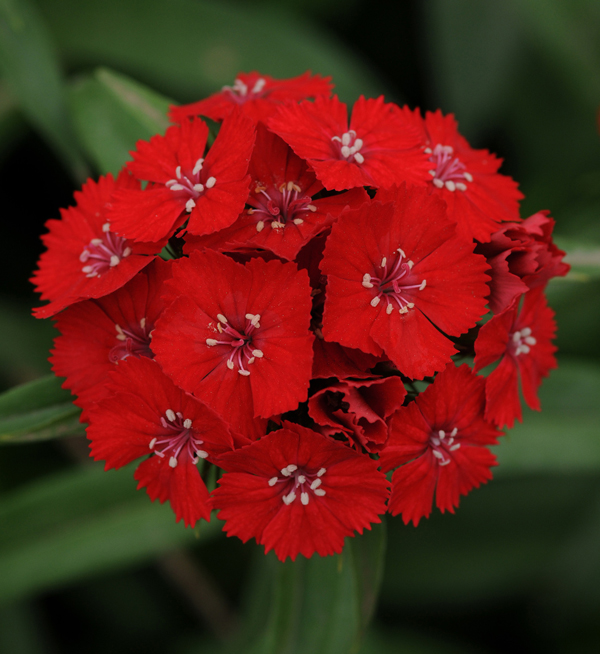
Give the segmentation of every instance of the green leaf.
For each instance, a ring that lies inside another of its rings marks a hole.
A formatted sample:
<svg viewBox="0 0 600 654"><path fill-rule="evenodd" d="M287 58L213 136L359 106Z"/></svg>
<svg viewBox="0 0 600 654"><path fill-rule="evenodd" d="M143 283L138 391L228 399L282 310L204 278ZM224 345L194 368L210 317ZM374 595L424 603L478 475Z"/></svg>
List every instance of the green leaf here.
<svg viewBox="0 0 600 654"><path fill-rule="evenodd" d="M361 94L376 96L384 92L384 85L353 51L341 45L332 35L322 31L314 24L279 9L253 4L249 7L226 3L197 0L145 0L142 11L138 0L105 0L101 3L66 0L39 0L39 6L54 35L63 56L71 67L108 64L182 101L192 101L219 90L223 84L231 84L238 72L256 70L280 78L298 75L307 70L333 77L338 94L346 101L353 101Z"/></svg>
<svg viewBox="0 0 600 654"><path fill-rule="evenodd" d="M148 139L157 133L164 133L169 123L166 114L169 106L173 102L123 75L101 67L92 76L83 78L74 84L71 93L71 106L75 127L79 138L87 153L102 173L111 172L116 174L130 157L129 152L135 148L136 142L140 139Z"/></svg>
<svg viewBox="0 0 600 654"><path fill-rule="evenodd" d="M271 554L263 559L261 576L270 580L272 590L270 611L264 634L250 651L257 654L348 654L359 650L362 638L372 615L378 595L383 567L385 544L385 524L378 524L361 536L346 539L343 554L327 557L312 556L308 561L301 556L294 562L281 563Z"/></svg>
<svg viewBox="0 0 600 654"><path fill-rule="evenodd" d="M525 409L522 423L507 431L507 435L496 449L500 465L495 472L495 476L525 472L562 473L571 472L600 471L600 440L599 436L600 414L600 367L587 363L562 359L558 366L542 384L539 394L542 410L538 412Z"/></svg>
<svg viewBox="0 0 600 654"><path fill-rule="evenodd" d="M20 443L30 441L44 440L83 432L84 428L79 421L80 409L73 405L71 393L61 388L61 380L52 375L42 378L14 388L0 395L0 443Z"/></svg>
<svg viewBox="0 0 600 654"><path fill-rule="evenodd" d="M80 578L145 562L158 554L217 534L221 525L216 519L194 531L176 523L171 507L151 503L145 492L135 490L132 465L119 471L104 472L98 464L50 476L0 499L0 579L0 603L76 581Z"/></svg>
<svg viewBox="0 0 600 654"><path fill-rule="evenodd" d="M1 0L0 5L0 70L25 115L55 149L77 181L83 181L88 175L87 168L79 152L70 123L65 101L62 77L55 51L43 20L34 4L28 0Z"/></svg>

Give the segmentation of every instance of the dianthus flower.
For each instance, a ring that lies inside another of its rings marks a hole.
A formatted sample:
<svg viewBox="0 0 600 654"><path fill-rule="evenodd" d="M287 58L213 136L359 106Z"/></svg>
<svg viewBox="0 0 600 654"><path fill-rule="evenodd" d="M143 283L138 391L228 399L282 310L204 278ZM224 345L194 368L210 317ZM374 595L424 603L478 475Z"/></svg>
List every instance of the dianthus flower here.
<svg viewBox="0 0 600 654"><path fill-rule="evenodd" d="M47 248L40 258L38 268L31 279L43 300L51 300L47 305L34 309L34 315L39 318L50 317L71 304L85 299L103 297L121 287L142 269L150 263L163 247L164 242L152 243L134 243L116 234L107 217L115 191L122 189L134 191L139 188L139 182L123 171L115 181L110 173L96 182L89 180L84 184L81 191L74 194L76 206L61 210L61 220L51 219L45 224L49 231L42 239Z"/></svg>
<svg viewBox="0 0 600 654"><path fill-rule="evenodd" d="M563 261L564 252L556 247L552 240L554 221L546 210L534 214L520 223L507 223L502 225L498 231L492 234L490 242L477 245L476 251L485 256L491 268L489 305L492 312L501 313L518 297L528 290L541 286L545 286L552 277L567 275L570 266Z"/></svg>
<svg viewBox="0 0 600 654"><path fill-rule="evenodd" d="M469 330L485 312L487 285L486 264L483 257L473 254L474 244L454 235L454 226L447 222L444 204L421 187L402 187L394 191L377 194L388 203L375 202L344 214L333 227L325 249L321 270L328 278L322 331L325 339L378 356L384 353L403 374L413 379L420 379L443 369L456 349L446 335L457 336Z"/></svg>
<svg viewBox="0 0 600 654"><path fill-rule="evenodd" d="M243 113L255 122L265 122L275 111L279 105L287 101L297 101L322 95L330 96L332 85L329 78L323 78L317 74L313 76L308 72L293 78L279 80L254 71L249 73L239 73L232 86L224 86L221 91L203 100L182 106L171 107L169 114L173 122L182 123L190 117L202 115L220 122L231 113L234 108L239 107Z"/></svg>
<svg viewBox="0 0 600 654"><path fill-rule="evenodd" d="M392 377L364 379L357 380L345 379L331 384L313 395L308 402L309 414L318 426L318 431L327 436L341 435L347 439L349 444L359 451L378 452L384 448L388 438L388 427L385 420L401 407L406 394L406 390L400 378Z"/></svg>
<svg viewBox="0 0 600 654"><path fill-rule="evenodd" d="M423 179L430 167L425 153L419 142L419 132L400 114L392 111L392 105L384 103L382 96L377 99L365 99L362 95L355 103L349 125L346 106L335 95L331 98L319 97L313 102L284 105L268 122L269 128L284 139L299 157L306 160L314 170L318 178L328 190L344 190L359 186L386 187L405 181L413 183Z"/></svg>
<svg viewBox="0 0 600 654"><path fill-rule="evenodd" d="M84 409L106 396L109 372L121 361L131 356L152 358L151 337L154 326L165 305L161 297L164 281L170 277L170 263L157 258L120 289L102 298L83 301L66 309L56 318L56 325L61 335L55 338L51 360L56 376L67 378L62 385L78 396L74 403Z"/></svg>
<svg viewBox="0 0 600 654"><path fill-rule="evenodd" d="M136 150L132 152L133 160L126 166L140 180L150 182L144 190L125 189L115 194L113 208L109 217L116 231L136 241L150 241L169 237L187 221L187 231L199 235L211 233L232 224L244 207L248 192L249 179L247 170L255 138L254 124L237 110L224 122L209 152L205 155L208 127L202 120L196 119L168 128L164 136L156 135L148 141L138 141Z"/></svg>
<svg viewBox="0 0 600 654"><path fill-rule="evenodd" d="M214 508L219 509L218 517L225 521L224 530L231 536L238 536L244 543L252 537L268 551L273 550L282 562L289 556L294 561L299 553L308 558L315 553L324 556L341 552L345 537L370 528L371 523L380 523L379 515L384 512L388 491L388 481L377 468L377 463L366 456L359 454L342 444L298 425L283 421L283 429L271 433L247 447L222 455L218 463L227 471L219 481L220 486L213 493Z"/></svg>
<svg viewBox="0 0 600 654"><path fill-rule="evenodd" d="M518 190L518 185L510 177L497 173L502 161L486 150L474 150L458 131L458 125L453 115L442 116L441 111L427 112L423 120L418 109L413 112L406 107L395 111L421 132L420 143L429 159L428 173L416 183L426 184L430 191L438 195L446 202L449 220L457 223L457 233L482 242L489 242L491 234L497 230L499 221L519 221L519 202L523 196Z"/></svg>
<svg viewBox="0 0 600 654"><path fill-rule="evenodd" d="M219 253L207 250L191 252L189 259L181 259L173 265L173 278L166 283L165 300L171 303L157 324L152 343L158 361L179 386L198 397L231 424L232 429L244 435L256 437L265 434L266 419L276 414L297 408L298 403L306 399L312 364L312 337L309 333L310 309L310 288L306 271L298 271L295 264L253 259L244 266Z"/></svg>
<svg viewBox="0 0 600 654"><path fill-rule="evenodd" d="M486 378L486 418L501 427L506 424L510 429L514 424L515 419L522 421L522 413L519 395L519 377L525 401L530 408L536 410L541 409L537 391L542 381L557 364L554 354L556 348L551 342L556 332L554 313L548 306L542 286L526 292L520 312L518 299L502 313L495 316L481 328L475 344L475 371L480 370L500 359L498 366Z"/></svg>
<svg viewBox="0 0 600 654"><path fill-rule="evenodd" d="M459 502L459 497L492 478L490 467L497 465L495 457L486 446L496 444L501 433L484 419L485 397L485 380L475 375L466 364L457 368L451 363L436 377L434 382L412 402L395 413L389 423L390 433L387 446L380 455L380 462L384 473L397 467L392 478L392 491L388 508L392 515L401 514L405 525L412 521L416 527L422 517L429 517L434 499L439 510L453 513Z"/></svg>
<svg viewBox="0 0 600 654"><path fill-rule="evenodd" d="M258 125L256 143L249 166L251 178L250 193L246 201L248 206L232 226L215 234L204 237L187 237L186 251L204 246L223 251L231 251L241 248L264 248L287 260L293 260L300 249L319 233L326 229L347 206L359 206L370 198L362 188L319 199L312 199L323 187L305 161L296 156L285 142L262 125Z"/></svg>
<svg viewBox="0 0 600 654"><path fill-rule="evenodd" d="M211 503L208 492L196 466L199 459L211 461L215 457L233 448L233 441L224 423L209 409L196 399L175 386L164 374L157 363L147 358L132 358L123 361L112 374L109 389L112 394L90 410L90 423L87 432L91 445L91 456L96 460L105 460L105 469L119 468L141 457L148 456L138 467L134 475L140 489L145 487L150 498L162 502L169 500L177 520L183 519L185 525L193 526L200 519L210 520Z"/></svg>

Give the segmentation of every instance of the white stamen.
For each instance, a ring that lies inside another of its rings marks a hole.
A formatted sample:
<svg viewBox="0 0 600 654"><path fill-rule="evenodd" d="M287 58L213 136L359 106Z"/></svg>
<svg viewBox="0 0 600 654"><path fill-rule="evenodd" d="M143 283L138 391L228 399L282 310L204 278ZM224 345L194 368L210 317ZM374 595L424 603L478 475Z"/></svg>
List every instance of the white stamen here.
<svg viewBox="0 0 600 654"><path fill-rule="evenodd" d="M320 488L318 488L314 490L314 494L318 496L324 496L326 495L326 491Z"/></svg>
<svg viewBox="0 0 600 654"><path fill-rule="evenodd" d="M268 481L268 485L272 487L273 486L277 483L278 479L278 477L273 477Z"/></svg>
<svg viewBox="0 0 600 654"><path fill-rule="evenodd" d="M184 420L183 425L185 429L190 429L192 425L192 422L190 418Z"/></svg>
<svg viewBox="0 0 600 654"><path fill-rule="evenodd" d="M455 185L457 190L463 191L463 192L467 190L467 186L464 183L458 182Z"/></svg>
<svg viewBox="0 0 600 654"><path fill-rule="evenodd" d="M284 495L282 498L284 503L287 505L291 504L296 498L294 491L291 491L288 496Z"/></svg>
<svg viewBox="0 0 600 654"><path fill-rule="evenodd" d="M440 439L444 439L446 435L445 431L443 430L439 430L438 434L439 434Z"/></svg>
<svg viewBox="0 0 600 654"><path fill-rule="evenodd" d="M449 449L451 450L449 451L454 451L460 448L460 443L459 443L452 445Z"/></svg>
<svg viewBox="0 0 600 654"><path fill-rule="evenodd" d="M107 222L102 225L102 231L105 232L105 233L110 231L110 224L111 223Z"/></svg>
<svg viewBox="0 0 600 654"><path fill-rule="evenodd" d="M232 360L228 359L226 363L228 369L232 370L234 369L234 365Z"/></svg>
<svg viewBox="0 0 600 654"><path fill-rule="evenodd" d="M193 175L197 175L202 169L204 161L204 159L203 158L199 158L196 163L193 169Z"/></svg>
<svg viewBox="0 0 600 654"><path fill-rule="evenodd" d="M443 461L444 456L439 450L433 449L432 452L435 458L436 457L438 459L442 459Z"/></svg>
<svg viewBox="0 0 600 654"><path fill-rule="evenodd" d="M218 313L220 314L217 314L217 318L219 321L220 322L224 324L227 324L228 322L227 318L222 314Z"/></svg>
<svg viewBox="0 0 600 654"><path fill-rule="evenodd" d="M373 284L370 282L371 278L370 274L366 273L365 273L363 277L362 284L365 288L373 288Z"/></svg>
<svg viewBox="0 0 600 654"><path fill-rule="evenodd" d="M204 191L204 186L200 183L198 183L193 185L193 187L196 192L200 193Z"/></svg>
<svg viewBox="0 0 600 654"><path fill-rule="evenodd" d="M238 373L243 376L248 376L250 375L250 371L240 369L239 368Z"/></svg>
<svg viewBox="0 0 600 654"><path fill-rule="evenodd" d="M317 473L317 477L322 477L326 472L326 468L321 468Z"/></svg>
<svg viewBox="0 0 600 654"><path fill-rule="evenodd" d="M439 462L439 466L443 466L448 465L451 461L450 457L449 459L445 460Z"/></svg>
<svg viewBox="0 0 600 654"><path fill-rule="evenodd" d="M319 478L317 478L311 483L310 487L313 491L314 490L319 487L322 483L321 479Z"/></svg>
<svg viewBox="0 0 600 654"><path fill-rule="evenodd" d="M174 422L176 420L176 416L172 409L168 409L166 412L166 416L167 418L170 422Z"/></svg>
<svg viewBox="0 0 600 654"><path fill-rule="evenodd" d="M205 184L206 188L210 189L210 188L214 187L214 186L216 182L216 178L212 176L210 177L209 177Z"/></svg>
<svg viewBox="0 0 600 654"><path fill-rule="evenodd" d="M436 176L436 171L434 170L430 170L429 173L431 175L434 177Z"/></svg>
<svg viewBox="0 0 600 654"><path fill-rule="evenodd" d="M202 450L197 450L196 453L197 456L202 459L206 459L208 457L208 453L206 451Z"/></svg>
<svg viewBox="0 0 600 654"><path fill-rule="evenodd" d="M467 172L464 172L463 175L465 179L469 182L472 182L473 180L473 178L471 174Z"/></svg>
<svg viewBox="0 0 600 654"><path fill-rule="evenodd" d="M307 209L312 212L316 212L317 211L317 207L315 205L309 204L308 206L307 204Z"/></svg>
<svg viewBox="0 0 600 654"><path fill-rule="evenodd" d="M386 314L389 315L392 313L393 309L393 305L391 303L387 305L386 310Z"/></svg>
<svg viewBox="0 0 600 654"><path fill-rule="evenodd" d="M441 179L437 178L436 178L434 179L433 180L433 184L438 188L442 188L444 187L444 183Z"/></svg>
<svg viewBox="0 0 600 654"><path fill-rule="evenodd" d="M257 232L261 232L264 228L265 224L263 221L260 221L256 224L256 228Z"/></svg>
<svg viewBox="0 0 600 654"><path fill-rule="evenodd" d="M146 317L142 317L140 321L140 326L144 331L146 324Z"/></svg>
<svg viewBox="0 0 600 654"><path fill-rule="evenodd" d="M93 238L90 243L93 245L97 246L102 244L103 242L103 240L98 238Z"/></svg>
<svg viewBox="0 0 600 654"><path fill-rule="evenodd" d="M424 152L427 154L432 154L432 149L428 147L424 149Z"/></svg>
<svg viewBox="0 0 600 654"><path fill-rule="evenodd" d="M181 166L177 166L176 169L176 175L177 179L181 179Z"/></svg>
<svg viewBox="0 0 600 654"><path fill-rule="evenodd" d="M531 336L532 331L530 327L526 327L522 329L521 328L520 333L522 337L526 337Z"/></svg>
<svg viewBox="0 0 600 654"><path fill-rule="evenodd" d="M193 199L189 199L186 203L185 207L187 212L190 213L196 205L195 201Z"/></svg>
<svg viewBox="0 0 600 654"><path fill-rule="evenodd" d="M419 288L420 291L424 290L424 289L426 286L426 281L424 278Z"/></svg>
<svg viewBox="0 0 600 654"><path fill-rule="evenodd" d="M307 492L302 492L301 495L301 503L306 506L307 505L309 504L309 496Z"/></svg>
<svg viewBox="0 0 600 654"><path fill-rule="evenodd" d="M456 435L458 430L456 427L452 430L451 435L451 436L453 439Z"/></svg>
<svg viewBox="0 0 600 654"><path fill-rule="evenodd" d="M178 462L176 457L172 456L169 461L169 465L171 468L175 468L176 467Z"/></svg>
<svg viewBox="0 0 600 654"><path fill-rule="evenodd" d="M169 188L173 191L178 191L185 190L185 187L182 185L176 182L172 184L171 184Z"/></svg>
<svg viewBox="0 0 600 654"><path fill-rule="evenodd" d="M404 314L408 312L408 310L407 306L403 306L403 307L399 309L399 313L402 314Z"/></svg>
<svg viewBox="0 0 600 654"><path fill-rule="evenodd" d="M299 484L303 484L306 483L306 477L303 475L298 475L298 476L297 480Z"/></svg>
<svg viewBox="0 0 600 654"><path fill-rule="evenodd" d="M380 298L381 297L377 296L373 298L370 303L372 307L376 307L380 302Z"/></svg>
<svg viewBox="0 0 600 654"><path fill-rule="evenodd" d="M265 354L261 351L263 350L255 349L253 350L252 351L252 355L255 357L262 358L264 355Z"/></svg>
<svg viewBox="0 0 600 654"><path fill-rule="evenodd" d="M304 220L300 218L296 218L292 220L293 224L298 225L296 226L303 224Z"/></svg>
<svg viewBox="0 0 600 654"><path fill-rule="evenodd" d="M206 341L206 345L210 347L212 347L218 344L218 341L215 339L207 338Z"/></svg>
<svg viewBox="0 0 600 654"><path fill-rule="evenodd" d="M150 447L148 448L153 449L157 441L157 438L155 437L150 441L149 446Z"/></svg>
<svg viewBox="0 0 600 654"><path fill-rule="evenodd" d="M355 153L354 154L354 160L359 164L365 163L364 162L364 158L362 154L358 152L357 152Z"/></svg>
<svg viewBox="0 0 600 654"><path fill-rule="evenodd" d="M383 268L385 267L387 262L387 258L385 257L383 257L381 263L381 267Z"/></svg>
<svg viewBox="0 0 600 654"><path fill-rule="evenodd" d="M537 342L536 338L531 336L527 336L524 340L528 345L535 345Z"/></svg>
<svg viewBox="0 0 600 654"><path fill-rule="evenodd" d="M451 180L449 180L445 182L445 184L446 188L450 191L455 191L456 187L455 183Z"/></svg>

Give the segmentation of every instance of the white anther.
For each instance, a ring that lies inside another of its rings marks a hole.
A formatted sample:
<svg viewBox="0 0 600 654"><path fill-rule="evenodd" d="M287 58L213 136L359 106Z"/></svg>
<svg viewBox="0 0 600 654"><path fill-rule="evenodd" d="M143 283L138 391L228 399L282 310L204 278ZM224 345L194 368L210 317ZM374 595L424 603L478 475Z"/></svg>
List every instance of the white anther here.
<svg viewBox="0 0 600 654"><path fill-rule="evenodd" d="M383 269L385 267L387 262L387 258L385 257L383 257L380 265Z"/></svg>
<svg viewBox="0 0 600 654"><path fill-rule="evenodd" d="M112 255L110 259L110 267L113 267L119 264L120 262L120 258L116 255Z"/></svg>
<svg viewBox="0 0 600 654"><path fill-rule="evenodd" d="M185 190L185 187L182 185L173 180L175 182L169 186L170 190L174 191L178 191Z"/></svg>
<svg viewBox="0 0 600 654"><path fill-rule="evenodd" d="M206 345L210 347L212 347L218 344L218 342L216 339L208 338L206 340Z"/></svg>
<svg viewBox="0 0 600 654"><path fill-rule="evenodd" d="M176 175L177 179L181 179L181 166L177 166L176 169Z"/></svg>
<svg viewBox="0 0 600 654"><path fill-rule="evenodd" d="M105 233L110 231L110 224L111 223L107 222L102 225L102 231Z"/></svg>
<svg viewBox="0 0 600 654"><path fill-rule="evenodd" d="M434 177L436 176L436 172L435 170L432 170L428 171L430 175L432 175Z"/></svg>
<svg viewBox="0 0 600 654"><path fill-rule="evenodd" d="M248 365L253 364L255 361L255 357L250 357L247 362Z"/></svg>
<svg viewBox="0 0 600 654"><path fill-rule="evenodd" d="M326 468L321 468L317 473L317 477L322 477L326 472Z"/></svg>
<svg viewBox="0 0 600 654"><path fill-rule="evenodd" d="M358 152L357 151L354 155L354 160L359 164L365 163L364 162L364 158L362 154Z"/></svg>
<svg viewBox="0 0 600 654"><path fill-rule="evenodd" d="M463 176L468 182L472 182L473 180L473 178L471 174L467 172L465 172L464 171Z"/></svg>
<svg viewBox="0 0 600 654"><path fill-rule="evenodd" d="M232 360L228 359L226 363L228 369L232 370L234 369L234 365Z"/></svg>
<svg viewBox="0 0 600 654"><path fill-rule="evenodd" d="M278 477L273 477L268 481L268 485L272 487L273 486L277 483L278 479Z"/></svg>
<svg viewBox="0 0 600 654"><path fill-rule="evenodd" d="M420 292L421 291L425 289L424 288L426 287L426 281L424 278L419 287Z"/></svg>
<svg viewBox="0 0 600 654"><path fill-rule="evenodd" d="M227 324L228 322L227 318L222 314L218 313L220 314L217 314L217 318L219 321L220 322L224 324Z"/></svg>
<svg viewBox="0 0 600 654"><path fill-rule="evenodd" d="M446 435L445 431L443 430L439 430L438 434L440 439L444 439Z"/></svg>
<svg viewBox="0 0 600 654"><path fill-rule="evenodd" d="M212 177L209 177L205 184L206 188L210 189L210 188L214 187L214 186L216 182L217 181L215 177L211 176Z"/></svg>
<svg viewBox="0 0 600 654"><path fill-rule="evenodd" d="M341 153L344 158L348 158L350 156L351 152L349 147L347 146L349 145L343 145L341 148ZM345 134L344 137L346 136Z"/></svg>
<svg viewBox="0 0 600 654"><path fill-rule="evenodd" d="M171 422L174 422L176 418L176 416L173 410L169 409L166 411L166 415L167 419Z"/></svg>
<svg viewBox="0 0 600 654"><path fill-rule="evenodd" d="M256 224L256 228L257 232L261 232L263 230L265 225L264 221L260 221Z"/></svg>
<svg viewBox="0 0 600 654"><path fill-rule="evenodd" d="M414 262L411 260L409 260L408 259L407 264L410 270L411 269L414 267Z"/></svg>
<svg viewBox="0 0 600 654"><path fill-rule="evenodd" d="M430 440L433 445L437 447L441 444L441 442L438 438L432 437L431 436Z"/></svg>
<svg viewBox="0 0 600 654"><path fill-rule="evenodd" d="M282 498L284 503L287 505L291 504L296 498L296 494L292 491L286 496L285 494Z"/></svg>
<svg viewBox="0 0 600 654"><path fill-rule="evenodd" d="M458 182L455 185L457 190L463 191L463 192L467 190L467 186L464 183Z"/></svg>
<svg viewBox="0 0 600 654"><path fill-rule="evenodd" d="M347 132L343 134L342 137L341 141L344 146L348 146L350 144L351 138L351 134L348 132Z"/></svg>
<svg viewBox="0 0 600 654"><path fill-rule="evenodd" d="M149 446L150 449L153 449L157 441L157 438L155 437L150 441Z"/></svg>
<svg viewBox="0 0 600 654"><path fill-rule="evenodd" d="M448 465L451 461L450 457L449 459L445 460L439 462L439 465L442 466Z"/></svg>
<svg viewBox="0 0 600 654"><path fill-rule="evenodd" d="M190 213L196 205L195 201L193 199L189 199L186 203L185 207L187 212Z"/></svg>
<svg viewBox="0 0 600 654"><path fill-rule="evenodd" d="M178 462L176 457L172 456L169 460L169 465L171 468L175 468L176 467Z"/></svg>
<svg viewBox="0 0 600 654"><path fill-rule="evenodd" d="M456 427L455 427L450 434L453 439L457 434L458 430Z"/></svg>
<svg viewBox="0 0 600 654"><path fill-rule="evenodd" d="M206 451L202 450L197 450L196 453L197 456L202 459L206 459L208 457L208 453Z"/></svg>
<svg viewBox="0 0 600 654"><path fill-rule="evenodd" d="M411 309L415 307L414 303L410 302L407 302L407 308Z"/></svg>
<svg viewBox="0 0 600 654"><path fill-rule="evenodd" d="M144 331L146 324L146 317L142 317L140 321L140 326Z"/></svg>
<svg viewBox="0 0 600 654"><path fill-rule="evenodd" d="M380 298L381 297L377 296L370 301L370 305L373 307L377 307L377 306L380 302Z"/></svg>
<svg viewBox="0 0 600 654"><path fill-rule="evenodd" d="M326 495L326 491L320 488L318 488L314 490L314 494L318 496L324 496Z"/></svg>
<svg viewBox="0 0 600 654"><path fill-rule="evenodd" d="M260 93L264 87L267 81L263 78L259 78L252 89L251 93Z"/></svg>
<svg viewBox="0 0 600 654"><path fill-rule="evenodd" d="M526 354L530 352L530 347L527 345L523 343L524 344L519 345L517 349L517 354L523 353L527 353Z"/></svg>
<svg viewBox="0 0 600 654"><path fill-rule="evenodd" d="M296 471L298 467L294 464L290 464L287 466L287 470L291 473L290 474Z"/></svg>
<svg viewBox="0 0 600 654"><path fill-rule="evenodd" d="M261 349L256 349L252 350L252 355L255 357L261 358L265 355L264 354Z"/></svg>
<svg viewBox="0 0 600 654"><path fill-rule="evenodd" d="M537 342L536 338L531 336L527 336L524 340L528 345L535 345Z"/></svg>
<svg viewBox="0 0 600 654"><path fill-rule="evenodd" d="M298 475L298 476L297 480L299 484L303 484L306 483L306 477L303 475Z"/></svg>
<svg viewBox="0 0 600 654"><path fill-rule="evenodd" d="M283 229L285 226L285 224L281 222L274 220L271 223L271 227L274 229Z"/></svg>
<svg viewBox="0 0 600 654"><path fill-rule="evenodd" d="M449 180L445 182L445 187L450 191L455 191L456 187L455 183L451 180Z"/></svg>
<svg viewBox="0 0 600 654"><path fill-rule="evenodd" d="M460 443L459 443L452 445L449 449L451 450L449 451L454 451L460 448Z"/></svg>
<svg viewBox="0 0 600 654"><path fill-rule="evenodd" d="M512 336L512 339L514 343L516 343L520 340L521 336L521 332L519 331L515 331Z"/></svg>
<svg viewBox="0 0 600 654"><path fill-rule="evenodd" d="M130 247L126 247L123 251L122 256L122 258L124 258L130 255L132 251Z"/></svg>
<svg viewBox="0 0 600 654"><path fill-rule="evenodd" d="M190 418L184 420L183 425L185 429L190 429L192 425L192 422Z"/></svg>
<svg viewBox="0 0 600 654"><path fill-rule="evenodd" d="M198 184L194 184L193 188L196 192L200 193L204 191L204 186L200 183L196 183Z"/></svg>
<svg viewBox="0 0 600 654"><path fill-rule="evenodd" d="M303 224L304 220L300 218L296 218L292 220L293 224L298 225L296 226Z"/></svg>
<svg viewBox="0 0 600 654"><path fill-rule="evenodd" d="M444 187L444 183L441 179L437 178L436 178L434 179L433 180L433 184L438 188L442 188Z"/></svg>
<svg viewBox="0 0 600 654"><path fill-rule="evenodd" d="M319 478L313 481L310 486L311 489L314 490L319 487L322 483L321 479Z"/></svg>
<svg viewBox="0 0 600 654"><path fill-rule="evenodd" d="M392 313L393 309L393 307L391 303L387 305L386 310L386 314L389 315Z"/></svg>
<svg viewBox="0 0 600 654"><path fill-rule="evenodd" d="M424 149L424 152L427 154L432 154L432 152L431 148L428 147Z"/></svg>
<svg viewBox="0 0 600 654"><path fill-rule="evenodd" d="M307 209L312 212L316 212L317 211L317 207L315 205L309 204L308 206L307 204Z"/></svg>
<svg viewBox="0 0 600 654"><path fill-rule="evenodd" d="M97 246L102 244L103 242L103 240L98 238L94 238L89 242L93 245Z"/></svg>
<svg viewBox="0 0 600 654"><path fill-rule="evenodd" d="M400 314L404 314L408 312L408 310L407 306L404 306L400 308L399 311Z"/></svg>
<svg viewBox="0 0 600 654"><path fill-rule="evenodd" d="M306 506L307 505L309 504L309 496L307 492L302 492L301 495L301 503Z"/></svg>
<svg viewBox="0 0 600 654"><path fill-rule="evenodd" d="M373 288L373 284L370 282L371 278L370 274L366 273L365 273L363 277L362 284L365 288Z"/></svg>
<svg viewBox="0 0 600 654"><path fill-rule="evenodd" d="M199 173L202 169L204 161L204 158L199 158L196 163L193 169L193 175L195 175Z"/></svg>
<svg viewBox="0 0 600 654"><path fill-rule="evenodd" d="M250 375L250 371L240 369L239 368L238 373L243 376L248 376Z"/></svg>
<svg viewBox="0 0 600 654"><path fill-rule="evenodd" d="M433 449L432 452L435 458L443 460L444 458L444 456L439 450Z"/></svg>

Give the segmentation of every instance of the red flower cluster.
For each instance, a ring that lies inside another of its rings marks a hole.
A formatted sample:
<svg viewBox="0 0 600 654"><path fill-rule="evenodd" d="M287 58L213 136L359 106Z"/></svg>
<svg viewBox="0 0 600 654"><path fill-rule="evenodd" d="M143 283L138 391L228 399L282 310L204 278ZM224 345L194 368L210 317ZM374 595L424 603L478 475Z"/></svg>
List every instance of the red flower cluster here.
<svg viewBox="0 0 600 654"><path fill-rule="evenodd" d="M178 520L192 526L216 509L227 533L262 544L281 558L340 552L346 537L370 528L386 510L416 524L436 506L453 512L461 496L490 479L499 429L521 418L519 379L527 405L539 409L536 389L555 363L551 341L556 327L542 292L549 279L569 270L551 237L553 222L544 211L521 222L516 182L497 172L501 161L486 151L472 149L458 132L454 117L416 111L361 96L350 112L331 91L330 81L307 74L288 80L276 80L253 71L212 97L171 111L174 126L138 146L120 176L88 182L59 220L49 220L46 247L33 280L47 304L35 310L37 317L54 316L60 333L51 358L55 371L74 394L88 428L92 456L114 469L142 457L135 477L152 499L169 500ZM208 128L201 115L222 123L217 136L207 150ZM475 374L496 361L498 365L487 378ZM474 369L452 359L474 357ZM206 485L216 467L219 486Z"/></svg>

